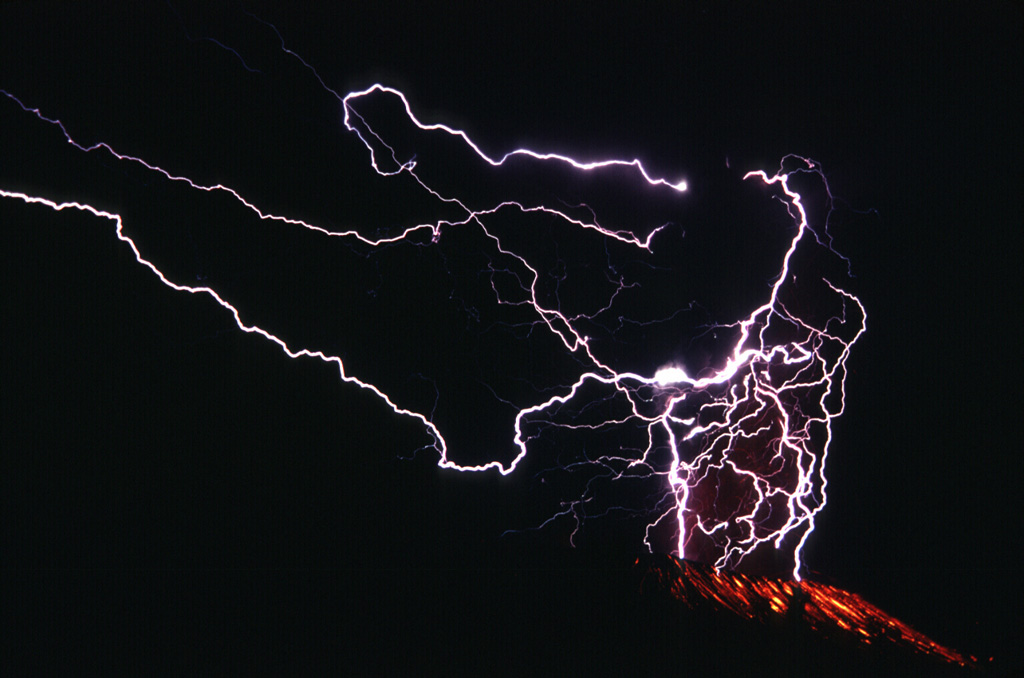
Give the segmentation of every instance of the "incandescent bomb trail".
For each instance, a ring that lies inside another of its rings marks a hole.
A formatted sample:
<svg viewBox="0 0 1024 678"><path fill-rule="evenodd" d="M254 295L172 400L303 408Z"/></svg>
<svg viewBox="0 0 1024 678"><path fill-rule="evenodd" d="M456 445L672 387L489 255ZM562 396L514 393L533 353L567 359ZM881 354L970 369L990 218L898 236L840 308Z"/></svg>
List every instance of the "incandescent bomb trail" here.
<svg viewBox="0 0 1024 678"><path fill-rule="evenodd" d="M865 328L866 312L857 298L842 286L848 268L834 265L826 275L815 264L823 257L836 260L826 229L832 200L821 168L812 160L787 156L777 172L751 171L741 181L777 220L766 226L777 246L766 251L773 274L741 315L724 319L714 307L700 333L718 339L713 355L695 368L678 352L656 355L644 344L625 348L628 326L674 328L673 319L693 308L688 290L651 284L636 270L664 268L661 253L683 242L685 211L694 198L686 181L658 177L636 159L579 160L563 155L521 148L491 157L461 129L419 120L404 93L379 84L340 96L303 60L322 86L341 102L346 130L364 145L372 172L413 189L441 215L421 221L341 230L270 212L226 184L206 184L102 142L79 142L60 120L5 91L0 104L19 107L83 153L102 156L193 192L230 197L254 219L347 242L365 258L402 248L438 248L444 239L471 232L484 250L476 280L495 312L515 314L509 337L540 336L577 371L554 387L532 388L512 396L489 384L495 400L514 409L506 435L513 453L504 455L452 445L444 420L391 387L351 369L339 354L282 339L288 328L258 326L244 306L212 285L189 285L162 270L132 235L133 224L116 212L84 202L62 201L0 186L0 196L57 211L78 210L110 223L138 261L172 290L208 296L230 313L239 329L275 343L291 358L311 357L333 365L343 381L372 392L397 414L414 419L432 439L440 467L454 471L512 473L548 437L571 447L574 436L615 438L615 431L629 430L633 444L611 442L597 454L580 447L547 464L589 477L541 527L563 517L583 526L596 496L616 481L646 483L655 499L639 507L617 507L646 515L646 547L724 567L743 568L765 553L783 554L800 579L801 551L827 498L825 473L834 419L843 412L846 359ZM600 258L587 264L570 263L530 243L534 232L585 234ZM675 309L671 314L629 316L640 295L651 295ZM573 275L595 270L597 282L573 283ZM813 192L821 213L807 208L807 191ZM597 292L598 302L577 292L580 286ZM628 196L622 201L605 200L611 194ZM477 181L459 185L470 172Z"/></svg>

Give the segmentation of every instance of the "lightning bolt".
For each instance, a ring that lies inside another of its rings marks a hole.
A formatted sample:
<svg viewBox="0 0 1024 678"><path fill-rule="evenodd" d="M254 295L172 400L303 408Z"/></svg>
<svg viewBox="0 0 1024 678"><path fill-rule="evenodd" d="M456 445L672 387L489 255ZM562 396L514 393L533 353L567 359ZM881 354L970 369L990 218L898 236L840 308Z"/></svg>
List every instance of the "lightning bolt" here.
<svg viewBox="0 0 1024 678"><path fill-rule="evenodd" d="M440 467L454 471L513 473L540 441L554 434L605 434L624 428L641 432L645 444L555 461L566 472L588 470L592 475L580 492L537 528L569 515L581 526L601 481L638 480L656 484L655 500L637 512L649 515L644 541L650 550L660 549L667 530L674 554L735 569L764 551L791 554L793 578L800 579L801 552L827 499L826 467L834 419L844 412L846 364L852 348L865 329L866 313L860 301L837 280L815 274L814 258L824 252L839 259L826 240L828 216L813 226L797 183L816 184L831 209L831 195L822 169L812 160L789 155L775 172L753 171L742 180L764 187L765 200L782 208L789 226L773 236L787 243L763 302L738 319L710 324L704 330L727 339L721 358L692 373L671 355L653 359L661 366L651 370L630 369L609 340L606 320L632 300L642 285L620 261L643 262L683 236L678 225L659 216L677 213L692 198L687 180L659 177L637 159L584 160L522 148L491 157L463 130L418 119L404 93L380 84L341 95L281 39L282 51L300 61L342 106L344 126L367 150L370 168L387 181L410 183L447 217L388 229L371 236L357 228L340 230L268 211L226 184L204 184L102 143L76 142L63 123L1 90L7 101L50 126L81 153L103 155L194 191L227 196L260 220L302 229L372 251L398 247L433 247L452 232L479 232L488 249L486 270L481 273L495 307L529 315L515 326L516 331L547 335L579 372L530 404L515 403L491 387L494 398L516 409L510 435L514 456L475 463L460 461L469 451L452 449L431 410L417 411L369 380L349 372L341 356L286 342L281 334L247 320L247 312L211 286L191 286L166 275L127 232L122 215L81 202L56 200L20 191L0 189L0 196L57 211L77 210L109 222L139 263L172 290L210 297L231 315L239 329L274 343L290 358L312 358L332 365L342 381L371 392L397 414L414 420L430 436ZM585 303L568 293L567 270L541 266L522 233L537 222L561 231L588 234L605 248L600 304ZM559 187L589 176L594 200L566 202L530 184L524 188L507 177L535 177ZM616 202L601 202L605 188L658 207L631 222L617 224ZM484 183L480 191L465 191L442 167L449 156L475 171ZM628 321L619 315L619 322L652 326L666 319ZM679 290L653 289L649 293L679 297Z"/></svg>

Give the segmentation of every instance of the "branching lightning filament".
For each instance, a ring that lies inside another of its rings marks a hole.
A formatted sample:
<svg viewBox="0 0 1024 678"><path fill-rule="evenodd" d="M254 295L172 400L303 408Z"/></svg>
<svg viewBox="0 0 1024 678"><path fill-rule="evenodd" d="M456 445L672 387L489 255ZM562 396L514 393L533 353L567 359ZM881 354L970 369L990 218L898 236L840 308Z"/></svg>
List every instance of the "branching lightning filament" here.
<svg viewBox="0 0 1024 678"><path fill-rule="evenodd" d="M496 400L515 409L505 436L513 453L480 460L481 452L451 444L444 424L431 409L405 401L388 386L348 368L348 360L317 347L289 344L282 328L263 327L250 320L247 309L210 285L190 285L164 272L132 235L132 224L120 214L82 202L56 200L18 190L0 189L1 197L59 211L78 210L110 223L138 262L172 290L211 297L232 316L239 329L274 343L291 358L314 358L334 366L343 381L370 391L398 415L413 419L429 436L441 467L456 472L515 473L543 439L556 433L560 440L624 429L639 433L644 443L573 454L550 462L565 470L589 469L592 479L641 479L655 485L657 498L644 507L621 507L646 516L646 547L736 570L764 552L783 553L800 579L802 549L827 501L826 468L835 418L843 413L846 360L865 328L866 310L841 279L816 272L814 256L836 257L825 237L830 196L822 169L812 160L787 156L777 172L751 171L741 183L758 188L765 209L781 215L774 275L744 314L724 319L714 307L702 331L720 337L715 354L694 370L679 353L656 355L645 345L627 351L619 346L626 325L662 325L693 307L688 290L655 286L634 271L652 264L669 247L678 248L687 227L685 211L696 199L689 183L677 177L661 177L638 159L577 159L540 150L517 149L492 157L465 132L440 123L420 121L403 92L379 84L340 96L302 60L343 111L345 131L364 144L369 168L388 181L408 183L443 216L409 224L383 224L379 232L356 228L339 229L268 211L255 199L220 183L208 185L103 143L79 143L61 122L8 92L0 103L19 106L83 153L130 165L160 181L231 199L257 219L343 241L368 254L401 247L436 248L445 238L470 233L480 241L486 263L477 279L496 310L515 314L514 332L547 338L564 365L575 365L577 372L554 387L537 387L531 403L489 385ZM583 234L601 259L579 267L530 245L531 232ZM582 523L598 489L589 481L544 524L566 516ZM630 319L628 310L641 293L669 300L675 311ZM805 184L822 194L823 216L811 217L805 203ZM480 181L465 190L457 182L470 170ZM584 301L579 286L595 289L600 302ZM596 284L571 282L582 271L595 276ZM647 355L648 368L638 368L638 352ZM454 156L458 167L445 173L445 163ZM287 58L301 59L281 43Z"/></svg>

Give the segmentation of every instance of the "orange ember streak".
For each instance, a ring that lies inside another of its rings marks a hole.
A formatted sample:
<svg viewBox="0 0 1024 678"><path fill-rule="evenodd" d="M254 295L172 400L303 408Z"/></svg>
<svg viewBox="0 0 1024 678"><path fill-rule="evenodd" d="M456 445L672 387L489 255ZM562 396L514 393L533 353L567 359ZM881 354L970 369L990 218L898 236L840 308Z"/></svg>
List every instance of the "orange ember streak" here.
<svg viewBox="0 0 1024 678"><path fill-rule="evenodd" d="M833 633L851 635L867 645L879 638L907 646L923 654L936 656L950 663L966 666L977 662L976 658L962 654L941 645L853 593L831 586L805 580L799 582L754 578L739 574L720 571L673 559L678 566L677 571L669 571L665 568L652 568L651 573L676 598L692 608L706 606L709 601L740 616L764 622L790 614L793 607L799 608L801 619L815 630L826 635Z"/></svg>

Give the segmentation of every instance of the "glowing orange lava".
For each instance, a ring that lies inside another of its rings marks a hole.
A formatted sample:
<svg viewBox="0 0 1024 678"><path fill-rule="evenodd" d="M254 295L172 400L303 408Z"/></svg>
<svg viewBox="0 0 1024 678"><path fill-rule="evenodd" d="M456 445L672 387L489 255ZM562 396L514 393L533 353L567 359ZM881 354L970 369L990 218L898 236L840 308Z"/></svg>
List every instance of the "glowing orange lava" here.
<svg viewBox="0 0 1024 678"><path fill-rule="evenodd" d="M976 665L977 659L939 644L855 594L833 586L809 581L797 581L752 577L668 557L664 565L652 566L646 576L654 578L655 584L692 609L716 609L727 610L740 617L765 623L780 619L799 620L820 635L827 637L839 636L854 637L866 644L886 642L906 647L960 666Z"/></svg>

